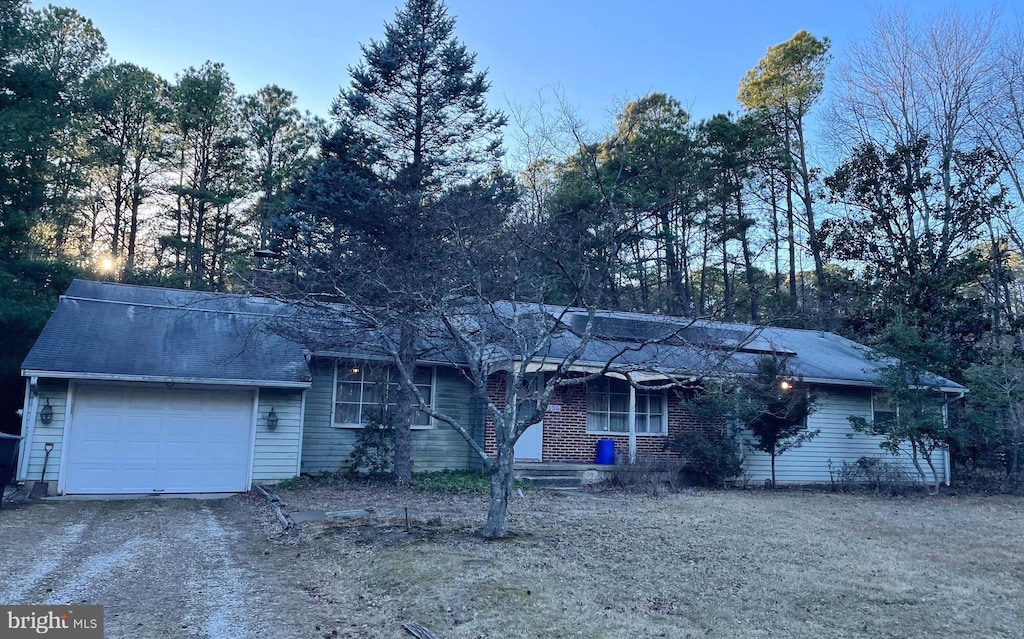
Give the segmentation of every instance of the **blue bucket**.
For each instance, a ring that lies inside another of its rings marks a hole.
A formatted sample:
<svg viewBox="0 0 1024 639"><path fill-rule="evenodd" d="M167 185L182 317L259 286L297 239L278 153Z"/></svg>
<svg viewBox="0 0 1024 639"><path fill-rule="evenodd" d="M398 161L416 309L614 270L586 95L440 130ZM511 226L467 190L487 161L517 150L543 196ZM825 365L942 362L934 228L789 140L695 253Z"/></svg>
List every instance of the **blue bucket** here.
<svg viewBox="0 0 1024 639"><path fill-rule="evenodd" d="M610 465L614 465L615 461L615 441L611 439L601 439L597 441L596 464Z"/></svg>

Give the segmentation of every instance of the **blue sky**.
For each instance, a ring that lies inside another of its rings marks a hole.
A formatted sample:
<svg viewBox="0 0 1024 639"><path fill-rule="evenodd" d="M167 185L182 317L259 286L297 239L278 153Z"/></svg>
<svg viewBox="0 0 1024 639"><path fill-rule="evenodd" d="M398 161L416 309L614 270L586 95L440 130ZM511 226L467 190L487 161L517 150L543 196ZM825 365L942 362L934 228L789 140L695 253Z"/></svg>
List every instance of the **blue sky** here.
<svg viewBox="0 0 1024 639"><path fill-rule="evenodd" d="M652 91L663 91L679 99L697 118L736 109L737 82L772 45L786 40L801 28L832 39L836 57L866 31L873 11L907 6L914 15L927 15L944 5L922 0L907 2L870 2L863 0L690 1L528 0L448 0L449 12L458 17L457 34L478 57L478 64L490 70L492 106L507 109L508 103L530 104L544 88L558 87L593 127L603 128L617 104ZM56 3L73 7L92 20L107 39L110 54L118 60L135 62L171 79L182 69L211 60L223 62L241 92L248 92L274 82L298 94L300 106L324 117L347 76L346 68L360 59L359 43L383 36L382 24L392 18L400 0L150 0L68 0ZM946 6L971 10L990 7L992 2L963 0ZM1012 20L1012 8L1003 11Z"/></svg>

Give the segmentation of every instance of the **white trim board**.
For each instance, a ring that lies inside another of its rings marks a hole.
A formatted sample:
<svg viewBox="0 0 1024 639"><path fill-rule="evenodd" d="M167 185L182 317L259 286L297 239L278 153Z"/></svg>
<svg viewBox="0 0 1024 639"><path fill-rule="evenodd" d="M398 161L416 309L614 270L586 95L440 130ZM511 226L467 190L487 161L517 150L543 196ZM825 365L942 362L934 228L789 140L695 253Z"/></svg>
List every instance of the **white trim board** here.
<svg viewBox="0 0 1024 639"><path fill-rule="evenodd" d="M70 427L73 416L73 408L76 385L75 381L69 381L65 409L65 416L62 428L61 451L61 455L57 480L57 490L58 494L65 494L67 473L66 469L69 457L68 453L70 440Z"/></svg>
<svg viewBox="0 0 1024 639"><path fill-rule="evenodd" d="M117 374L43 371L23 369L21 375L42 378L50 378L74 380L115 381L138 383L142 382L172 384L192 384L207 385L303 389L311 387L312 382L295 382L272 380L227 379L172 377L137 375L123 375Z"/></svg>

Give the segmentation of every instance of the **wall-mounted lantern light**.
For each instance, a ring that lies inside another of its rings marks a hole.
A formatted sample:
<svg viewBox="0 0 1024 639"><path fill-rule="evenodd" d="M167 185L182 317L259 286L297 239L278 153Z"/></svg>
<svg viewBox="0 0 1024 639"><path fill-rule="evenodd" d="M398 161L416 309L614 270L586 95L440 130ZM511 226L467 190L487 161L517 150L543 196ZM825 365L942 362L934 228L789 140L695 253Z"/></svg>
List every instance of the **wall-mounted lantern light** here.
<svg viewBox="0 0 1024 639"><path fill-rule="evenodd" d="M53 417L53 409L49 402L48 398L45 404L40 411L39 415L40 421L44 424L51 424Z"/></svg>
<svg viewBox="0 0 1024 639"><path fill-rule="evenodd" d="M267 416L267 425L268 429L272 431L277 428L279 419L275 412L273 406Z"/></svg>

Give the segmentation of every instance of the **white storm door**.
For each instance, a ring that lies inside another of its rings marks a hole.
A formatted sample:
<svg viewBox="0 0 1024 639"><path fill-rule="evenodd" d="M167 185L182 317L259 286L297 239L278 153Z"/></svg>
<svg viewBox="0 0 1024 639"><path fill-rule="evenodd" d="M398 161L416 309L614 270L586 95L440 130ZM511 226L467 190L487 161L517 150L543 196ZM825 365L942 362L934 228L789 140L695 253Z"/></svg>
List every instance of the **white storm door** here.
<svg viewBox="0 0 1024 639"><path fill-rule="evenodd" d="M514 459L517 461L542 461L543 431L543 421L530 426L516 442L514 449Z"/></svg>

